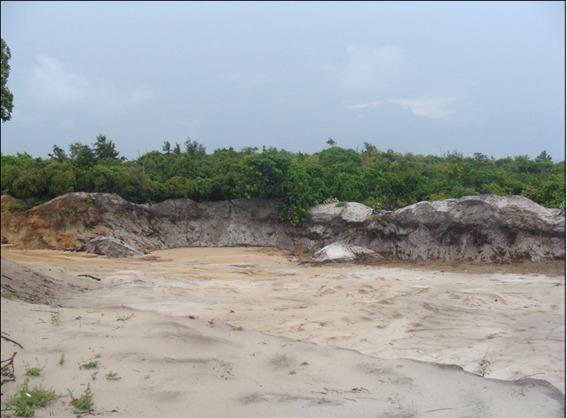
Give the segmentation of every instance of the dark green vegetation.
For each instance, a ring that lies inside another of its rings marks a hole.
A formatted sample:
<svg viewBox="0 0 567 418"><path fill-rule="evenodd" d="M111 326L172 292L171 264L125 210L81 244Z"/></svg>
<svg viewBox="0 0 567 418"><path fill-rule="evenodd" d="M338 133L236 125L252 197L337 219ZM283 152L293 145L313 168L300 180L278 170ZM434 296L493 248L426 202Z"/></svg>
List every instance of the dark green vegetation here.
<svg viewBox="0 0 567 418"><path fill-rule="evenodd" d="M34 367L30 368L26 368L25 375L31 377L39 377L41 373L42 369L37 367Z"/></svg>
<svg viewBox="0 0 567 418"><path fill-rule="evenodd" d="M0 118L2 122L10 120L13 107L13 95L7 87L7 83L10 71L9 61L11 57L11 53L9 48L3 39L0 39L1 45L0 74Z"/></svg>
<svg viewBox="0 0 567 418"><path fill-rule="evenodd" d="M241 198L279 198L282 202L280 210L281 218L295 224L300 223L310 207L327 199L335 198L341 201L358 201L377 209L393 209L421 201L490 193L502 195L521 194L547 207L565 206L565 162L554 163L545 151L535 158L524 156L495 159L479 153L467 158L457 152L440 157L379 151L373 144L365 143L362 151L340 148L333 140L329 148L314 154L293 153L273 148L264 149L248 148L238 151L231 148L219 149L208 155L203 145L191 140L186 141L183 147L165 142L161 151L152 151L131 162L120 156L113 142L99 134L93 147L76 142L70 146L68 153L56 145L47 159L34 158L27 154L1 155L1 190L27 202L11 210L25 210L32 204L72 191L116 193L128 200L139 203L186 197L199 201Z"/></svg>

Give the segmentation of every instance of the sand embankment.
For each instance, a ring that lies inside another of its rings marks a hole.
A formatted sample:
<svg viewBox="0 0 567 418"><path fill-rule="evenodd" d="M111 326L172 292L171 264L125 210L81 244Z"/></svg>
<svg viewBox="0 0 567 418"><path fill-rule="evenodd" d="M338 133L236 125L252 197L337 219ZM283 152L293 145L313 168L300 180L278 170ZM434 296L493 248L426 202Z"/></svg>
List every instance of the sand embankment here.
<svg viewBox="0 0 567 418"><path fill-rule="evenodd" d="M359 203L351 202L319 205L311 209L303 224L295 227L278 219L278 201L264 200L236 200L213 202L195 202L188 199L169 200L151 205L133 204L116 195L99 193L69 193L23 212L17 211L17 202L9 196L2 196L2 242L14 244L22 248L42 248L86 251L118 257L124 257L168 248L251 246L274 247L289 250L303 250L309 255L330 244L346 245L365 257L393 260L435 260L492 263L526 260L539 261L565 258L565 216L557 209L545 208L522 196L472 196L432 202L422 202L390 212L377 212Z"/></svg>

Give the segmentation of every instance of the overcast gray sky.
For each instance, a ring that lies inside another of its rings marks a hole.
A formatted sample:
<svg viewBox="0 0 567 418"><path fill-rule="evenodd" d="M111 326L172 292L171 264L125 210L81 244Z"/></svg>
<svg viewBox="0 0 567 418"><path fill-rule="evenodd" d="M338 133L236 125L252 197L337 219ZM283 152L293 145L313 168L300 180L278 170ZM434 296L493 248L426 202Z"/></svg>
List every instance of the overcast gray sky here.
<svg viewBox="0 0 567 418"><path fill-rule="evenodd" d="M564 2L447 3L324 2L310 3L83 2L1 2L1 32L12 53L9 87L15 96L12 121L2 124L2 153L26 152L44 157L55 143L63 147L74 141L92 143L99 132L107 135L129 159L160 147L164 140L183 142L188 136L205 144L210 152L218 147L273 146L294 151L315 152L326 146L324 141L333 136L342 147L361 147L364 141L374 143L379 149L440 155L453 149L468 155L478 151L496 157L524 154L534 157L544 148L557 160L564 160L564 29Z"/></svg>

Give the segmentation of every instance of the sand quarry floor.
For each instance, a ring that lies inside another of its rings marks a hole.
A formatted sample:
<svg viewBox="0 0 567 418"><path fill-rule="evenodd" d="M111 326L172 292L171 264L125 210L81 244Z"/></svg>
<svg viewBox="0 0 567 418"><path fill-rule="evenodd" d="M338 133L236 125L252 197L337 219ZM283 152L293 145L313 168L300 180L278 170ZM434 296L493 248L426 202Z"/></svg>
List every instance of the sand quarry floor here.
<svg viewBox="0 0 567 418"><path fill-rule="evenodd" d="M90 382L95 402L94 415L129 417L545 417L564 416L565 364L564 273L555 267L529 265L503 269L489 266L306 264L283 252L262 248L195 248L158 251L146 256L118 259L79 253L42 250L20 250L2 246L2 331L25 346L16 357L16 381L22 382L25 367L43 367L42 376L31 380L65 395L69 388L78 396ZM36 416L75 416L66 395L50 407L37 410ZM97 358L99 369L81 370L78 363ZM1 391L8 395L15 391L16 383L5 384ZM16 348L2 341L3 358ZM104 378L108 372L117 372L121 380L109 381ZM63 353L65 365L57 364Z"/></svg>

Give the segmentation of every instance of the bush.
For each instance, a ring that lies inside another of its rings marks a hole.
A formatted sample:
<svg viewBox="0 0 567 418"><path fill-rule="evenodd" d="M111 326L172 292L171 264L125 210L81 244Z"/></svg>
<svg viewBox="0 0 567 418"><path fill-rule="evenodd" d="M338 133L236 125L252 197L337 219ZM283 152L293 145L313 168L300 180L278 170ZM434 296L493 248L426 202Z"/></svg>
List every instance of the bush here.
<svg viewBox="0 0 567 418"><path fill-rule="evenodd" d="M13 396L9 398L6 404L6 409L14 411L16 417L33 417L37 408L47 406L60 397L52 390L48 390L37 386L29 390L27 378L22 385L18 387L17 391Z"/></svg>
<svg viewBox="0 0 567 418"><path fill-rule="evenodd" d="M74 398L72 392L69 392L71 399L71 405L78 411L84 412L88 412L92 410L94 405L93 394L90 388L90 382L80 398Z"/></svg>
<svg viewBox="0 0 567 418"><path fill-rule="evenodd" d="M238 198L275 198L281 201L280 218L295 225L300 224L307 215L310 207L328 197L336 197L338 201L353 201L364 202L375 210L391 210L423 200L434 200L486 193L502 195L522 194L545 206L558 208L565 200L565 162L554 163L543 151L535 159L525 156L495 160L478 152L470 158L454 152L442 157L382 152L367 142L363 152L333 146L315 154L292 153L272 148L261 150L250 148L237 151L231 148L215 150L212 154L206 154L205 147L189 139L185 153L168 150L164 153L153 151L129 162L119 157L111 142L102 137L97 140L98 148L74 143L67 155L58 146L50 159L32 158L29 154L1 155L1 190L18 198L41 202L70 191L116 193L128 200L138 203L154 202L170 198L190 198L196 200L222 200ZM27 210L31 205L27 201L8 208L13 211Z"/></svg>

